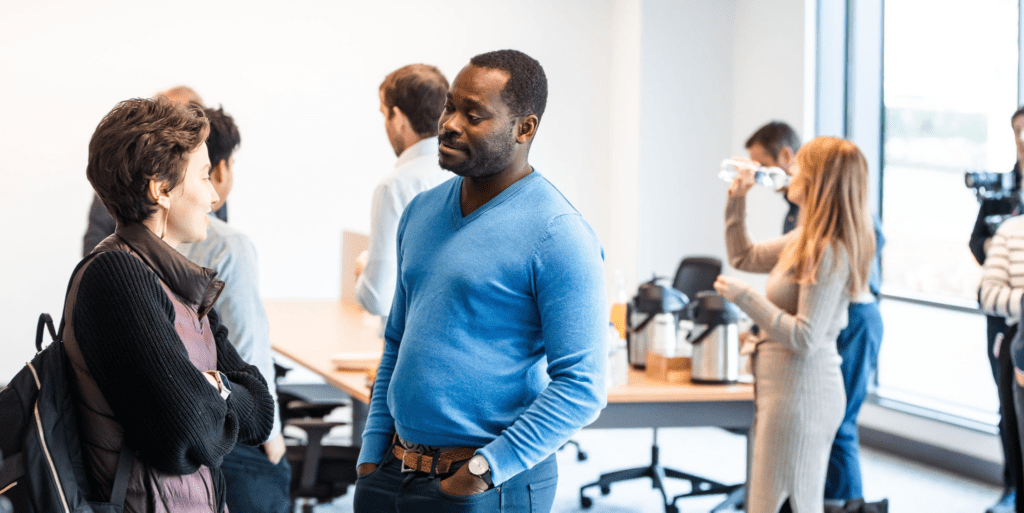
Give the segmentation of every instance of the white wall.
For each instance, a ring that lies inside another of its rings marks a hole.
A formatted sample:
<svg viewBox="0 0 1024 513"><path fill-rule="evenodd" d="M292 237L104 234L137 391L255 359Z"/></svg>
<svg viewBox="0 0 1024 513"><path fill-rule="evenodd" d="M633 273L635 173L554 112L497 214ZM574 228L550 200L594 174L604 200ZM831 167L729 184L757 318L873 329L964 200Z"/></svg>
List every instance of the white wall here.
<svg viewBox="0 0 1024 513"><path fill-rule="evenodd" d="M377 88L385 73L412 61L437 64L451 79L475 53L503 47L516 47L540 59L550 80L549 105L530 161L576 204L604 242L608 270L622 270L628 293L654 273L670 277L684 254L724 255L722 217L726 184L714 178L719 160L741 152L746 135L766 120L781 117L801 129L806 100L802 83L804 0L646 0L532 0L514 10L497 3L466 0L359 2L298 1L287 5L256 0L240 10L234 2L186 0L167 7L123 1L8 0L0 4L0 173L6 186L0 194L0 216L8 220L8 239L23 248L0 255L0 382L29 358L35 316L42 311L59 314L68 275L78 258L91 191L84 175L88 141L97 122L116 102L183 83L196 87L208 104L224 106L242 128L243 146L236 154L236 185L229 202L231 222L249 234L260 252L261 289L266 298L333 298L339 296L341 231L368 231L371 188L394 163L377 108ZM764 190L752 196L750 228L755 238L773 237L781 227L782 202ZM767 16L783 24L784 30L761 28Z"/></svg>
<svg viewBox="0 0 1024 513"><path fill-rule="evenodd" d="M618 291L614 273L619 270L627 295L631 295L637 282L639 244L640 152L640 121L643 42L642 38L644 10L642 2L631 0L616 0L613 7L612 66L615 71L612 78L611 130L611 180L603 184L609 197L606 206L611 228L610 236L604 240L606 250L606 267L609 271L609 297L613 302Z"/></svg>
<svg viewBox="0 0 1024 513"><path fill-rule="evenodd" d="M667 0L646 0L643 11L640 140L639 252L638 273L641 282L655 274L672 278L682 257L690 255L724 255L722 216L726 186L716 178L719 161L731 153L733 50L735 1L709 0L678 2Z"/></svg>
<svg viewBox="0 0 1024 513"><path fill-rule="evenodd" d="M723 214L728 184L716 178L719 161L731 155L745 155L744 141L759 127L774 118L786 121L807 139L812 128L813 87L808 87L806 67L814 62L813 46L807 45L807 0L747 0L674 2L669 0L646 0L643 9L641 164L639 279L649 279L652 274L671 277L683 256L703 254L725 258ZM763 240L780 235L786 204L776 193L757 187L748 198L748 229L754 240ZM756 287L763 287L765 277L727 271L742 276Z"/></svg>
<svg viewBox="0 0 1024 513"><path fill-rule="evenodd" d="M814 46L808 46L805 33L808 4L813 5L813 1L801 0L737 0L736 6L732 92L733 96L731 152L746 154L744 143L756 129L771 120L785 121L794 128L805 142L813 137L813 105L814 89L806 83L805 71L810 70L813 79ZM754 240L763 240L780 235L787 205L779 195L765 188L756 187L748 196L748 228ZM734 272L763 288L765 277Z"/></svg>
<svg viewBox="0 0 1024 513"><path fill-rule="evenodd" d="M342 230L368 231L370 198L375 183L392 168L395 158L386 140L378 107L377 86L388 72L410 62L436 63L451 78L478 52L510 47L525 51L543 64L550 82L549 102L530 161L574 202L605 243L607 260L620 268L635 268L635 250L630 248L629 201L618 206L625 218L607 207L618 200L612 189L636 175L629 144L637 147L636 70L639 66L639 3L622 0L527 0L516 5L468 0L349 2L299 0L294 2L194 0L158 4L123 1L6 0L0 3L0 199L0 217L6 220L8 249L0 254L0 379L5 382L32 355L31 340L39 311L59 315L67 279L78 258L92 192L84 174L88 141L98 121L119 100L152 94L175 84L189 84L202 94L206 104L223 105L239 124L244 143L236 155L236 183L229 201L231 222L250 235L259 250L262 293L267 298L338 298ZM616 37L632 43L617 47Z"/></svg>

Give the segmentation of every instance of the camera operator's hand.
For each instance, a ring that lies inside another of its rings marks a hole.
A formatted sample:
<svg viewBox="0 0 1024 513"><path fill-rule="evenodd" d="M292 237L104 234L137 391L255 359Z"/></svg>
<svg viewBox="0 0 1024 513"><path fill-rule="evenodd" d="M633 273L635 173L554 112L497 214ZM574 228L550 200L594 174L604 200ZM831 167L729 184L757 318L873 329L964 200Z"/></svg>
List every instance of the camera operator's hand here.
<svg viewBox="0 0 1024 513"><path fill-rule="evenodd" d="M743 197L756 183L754 176L754 172L759 166L759 164L747 158L741 157L732 157L733 160L744 162L748 166L738 166L738 172L736 177L731 184L728 192L730 197Z"/></svg>

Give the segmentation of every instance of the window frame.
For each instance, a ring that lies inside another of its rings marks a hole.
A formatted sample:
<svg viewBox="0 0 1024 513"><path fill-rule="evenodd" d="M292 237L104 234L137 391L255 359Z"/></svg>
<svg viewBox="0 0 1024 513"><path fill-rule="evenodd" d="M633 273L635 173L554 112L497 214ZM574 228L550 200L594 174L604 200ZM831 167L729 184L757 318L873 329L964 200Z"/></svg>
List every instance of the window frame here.
<svg viewBox="0 0 1024 513"><path fill-rule="evenodd" d="M852 140L862 149L870 167L869 186L876 192L871 201L872 212L883 220L884 176L885 107L883 86L884 74L884 0L845 0L838 2L816 0L816 49L814 130L816 135L832 135ZM909 414L986 433L998 434L998 427L990 422L918 404L900 394L887 394L884 387L879 387L877 374L864 402ZM892 289L883 285L881 299L913 303L932 308L984 315L978 302ZM1024 0L1018 0L1018 105L1024 104Z"/></svg>

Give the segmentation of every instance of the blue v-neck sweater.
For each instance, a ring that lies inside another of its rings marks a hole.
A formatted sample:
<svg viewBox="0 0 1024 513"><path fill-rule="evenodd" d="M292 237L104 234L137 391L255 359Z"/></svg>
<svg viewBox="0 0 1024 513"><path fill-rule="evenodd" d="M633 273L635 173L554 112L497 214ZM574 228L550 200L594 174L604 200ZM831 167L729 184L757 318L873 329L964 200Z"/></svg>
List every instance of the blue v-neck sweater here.
<svg viewBox="0 0 1024 513"><path fill-rule="evenodd" d="M461 177L419 194L404 211L398 229L398 281L385 335L385 350L376 378L359 463L382 461L393 434L417 444L447 447L482 447L478 452L488 460L496 485L546 459L577 431L594 420L606 401L604 379L607 320L602 246L593 231L559 191L536 171L526 176L468 216L462 217L460 203Z"/></svg>

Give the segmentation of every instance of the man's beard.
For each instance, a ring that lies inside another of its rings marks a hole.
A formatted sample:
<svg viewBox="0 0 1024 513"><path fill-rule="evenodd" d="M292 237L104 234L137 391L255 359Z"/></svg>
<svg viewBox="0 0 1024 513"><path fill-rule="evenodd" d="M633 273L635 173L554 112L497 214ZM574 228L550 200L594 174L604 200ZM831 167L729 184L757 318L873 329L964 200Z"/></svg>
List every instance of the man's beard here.
<svg viewBox="0 0 1024 513"><path fill-rule="evenodd" d="M484 144L458 164L448 165L440 163L441 167L459 176L466 177L484 177L493 175L502 171L507 168L512 158L515 146L515 141L511 136L515 127L514 123L505 137L499 136L486 140ZM439 138L440 144L455 138L449 133L444 133Z"/></svg>

